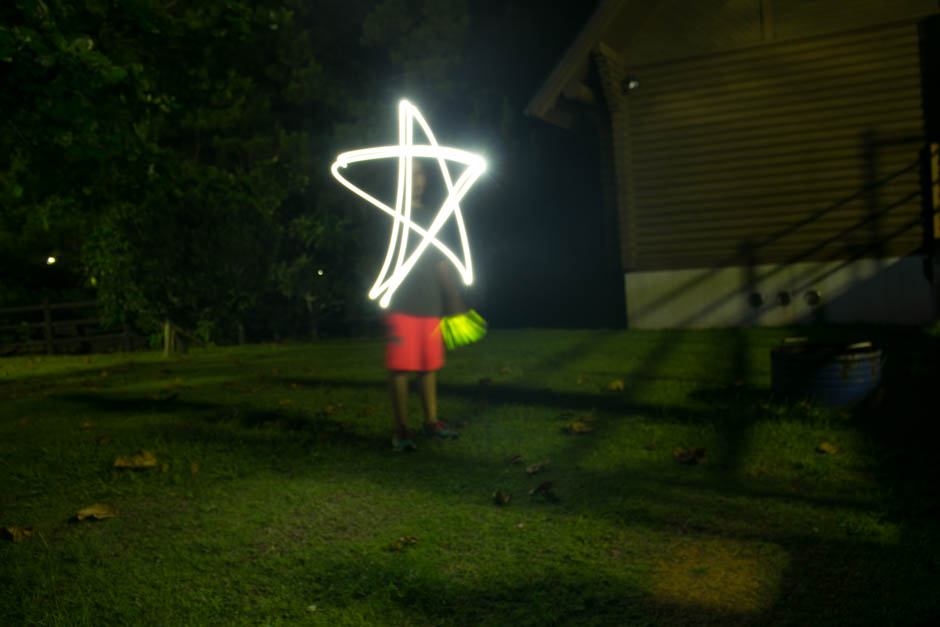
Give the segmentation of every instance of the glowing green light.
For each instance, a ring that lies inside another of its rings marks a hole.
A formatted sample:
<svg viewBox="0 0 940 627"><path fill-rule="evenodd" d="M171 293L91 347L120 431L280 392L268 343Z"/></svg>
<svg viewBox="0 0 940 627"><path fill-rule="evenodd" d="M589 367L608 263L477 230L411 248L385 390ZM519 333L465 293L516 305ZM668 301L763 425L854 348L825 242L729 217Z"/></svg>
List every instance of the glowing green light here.
<svg viewBox="0 0 940 627"><path fill-rule="evenodd" d="M46 261L47 265L51 265L56 263L56 258L53 256L49 256Z"/></svg>
<svg viewBox="0 0 940 627"><path fill-rule="evenodd" d="M442 318L440 325L443 339L448 349L452 350L457 347L478 341L487 333L487 323L477 312L471 309L467 313Z"/></svg>

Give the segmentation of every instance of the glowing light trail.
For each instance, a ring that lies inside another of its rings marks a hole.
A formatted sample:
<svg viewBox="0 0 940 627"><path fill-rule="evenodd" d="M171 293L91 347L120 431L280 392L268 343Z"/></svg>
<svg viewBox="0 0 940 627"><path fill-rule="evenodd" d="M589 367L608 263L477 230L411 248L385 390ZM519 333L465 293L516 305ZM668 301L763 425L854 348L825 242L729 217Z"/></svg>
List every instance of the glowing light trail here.
<svg viewBox="0 0 940 627"><path fill-rule="evenodd" d="M339 155L330 168L335 178L348 189L394 218L387 255L377 278L369 293L370 299L380 298L379 303L382 308L387 308L395 291L404 280L429 245L434 246L454 265L466 285L472 284L473 276L470 249L459 203L486 168L485 159L468 151L438 145L429 125L416 107L406 100L399 102L399 145L376 147L345 152ZM447 189L447 196L429 228L425 229L411 220L413 162L415 157L436 159ZM339 171L354 163L395 157L399 160L396 205L392 208L344 178ZM452 214L456 222L462 249L463 261L436 237ZM447 165L448 160L468 166L454 182ZM422 239L410 256L406 254L409 234L412 230ZM427 138L428 144L414 145L414 125L416 121Z"/></svg>

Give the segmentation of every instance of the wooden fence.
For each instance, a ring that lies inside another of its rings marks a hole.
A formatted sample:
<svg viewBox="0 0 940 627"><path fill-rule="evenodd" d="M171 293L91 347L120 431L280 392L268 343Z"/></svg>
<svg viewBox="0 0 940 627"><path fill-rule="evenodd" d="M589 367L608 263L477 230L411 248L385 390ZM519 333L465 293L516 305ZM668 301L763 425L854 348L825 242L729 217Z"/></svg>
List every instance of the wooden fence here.
<svg viewBox="0 0 940 627"><path fill-rule="evenodd" d="M207 345L205 342L191 333L173 323L169 320L165 320L163 326L164 348L164 356L168 357L174 353L184 353L188 352L187 343L191 342L203 347ZM242 334L239 338L243 338Z"/></svg>
<svg viewBox="0 0 940 627"><path fill-rule="evenodd" d="M45 352L49 354L65 352L67 348L92 350L96 348L119 345L124 351L133 348L136 338L126 326L119 334L102 328L96 309L96 300L49 304L47 301L41 304L0 309L0 353L33 352ZM53 319L58 314L71 316L64 319ZM41 334L41 338L34 337Z"/></svg>

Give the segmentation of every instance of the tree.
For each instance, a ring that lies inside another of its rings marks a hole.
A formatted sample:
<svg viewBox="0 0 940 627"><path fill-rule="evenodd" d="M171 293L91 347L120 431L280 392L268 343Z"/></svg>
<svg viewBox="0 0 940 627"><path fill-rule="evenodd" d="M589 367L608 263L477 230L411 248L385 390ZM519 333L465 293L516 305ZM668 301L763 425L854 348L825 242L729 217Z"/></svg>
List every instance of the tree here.
<svg viewBox="0 0 940 627"><path fill-rule="evenodd" d="M153 0L72 3L19 0L1 10L0 59L10 70L3 80L3 146L6 159L0 162L0 197L4 200L3 233L10 259L25 260L31 247L43 251L65 241L71 267L95 285L103 313L113 322L128 322L152 330L164 317L201 330L204 336L236 324L248 312L284 292L285 268L293 268L294 285L313 251L297 249L298 240L317 247L325 243L306 236L312 219L335 225L328 209L317 209L310 182L320 177L321 163L310 155L326 152L330 126L323 120L344 101L343 91L330 83L320 55L316 9L299 0L287 2L211 1L196 5ZM334 231L333 240L348 234Z"/></svg>

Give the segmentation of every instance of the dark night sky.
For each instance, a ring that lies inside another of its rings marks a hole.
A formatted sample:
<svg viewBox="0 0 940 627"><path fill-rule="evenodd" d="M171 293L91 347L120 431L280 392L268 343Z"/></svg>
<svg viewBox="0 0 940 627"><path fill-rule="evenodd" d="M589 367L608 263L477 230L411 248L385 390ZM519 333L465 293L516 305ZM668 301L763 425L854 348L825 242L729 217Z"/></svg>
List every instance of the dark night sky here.
<svg viewBox="0 0 940 627"><path fill-rule="evenodd" d="M474 42L484 54L466 79L469 84L496 91L502 96L512 115L510 136L495 137L465 124L466 114L435 106L435 85L411 84L390 72L383 84L366 86L377 91L394 91L418 104L441 143L484 153L490 167L461 203L469 234L476 279L469 296L495 326L555 326L572 327L617 326L623 302L617 297L623 283L619 271L612 272L602 249L603 229L610 228L602 214L598 161L600 155L592 127L566 130L523 115L523 110L557 64L595 8L596 1L570 1L548 5L538 0L519 0L515 10L506 12L504 2L471 2L475 23L487 23L487 12L504 17L491 42L484 37ZM390 101L384 109L388 119L381 144L395 139L396 102ZM379 268L386 249L366 252ZM387 180L382 198L394 198L394 179ZM382 232L378 240L387 241L387 223L380 217L376 228Z"/></svg>
<svg viewBox="0 0 940 627"><path fill-rule="evenodd" d="M483 215L479 223L474 223L468 210L468 224L484 229L483 245L476 246L485 303L494 322L501 325L585 327L618 325L622 314L622 274L605 258L603 230L612 226L602 212L598 161L601 157L593 126L563 130L538 119L524 118L519 132L530 140L519 162L499 162L499 154L493 171L480 183L481 197L468 196L467 205L472 211L478 198L489 206L477 208ZM534 8L540 7L546 21L531 29L523 58L506 60L516 74L510 82L518 88L513 92L515 106L522 111L553 69L594 10L595 2L567 2L546 16L543 3L528 2ZM490 238L496 245L486 247Z"/></svg>

